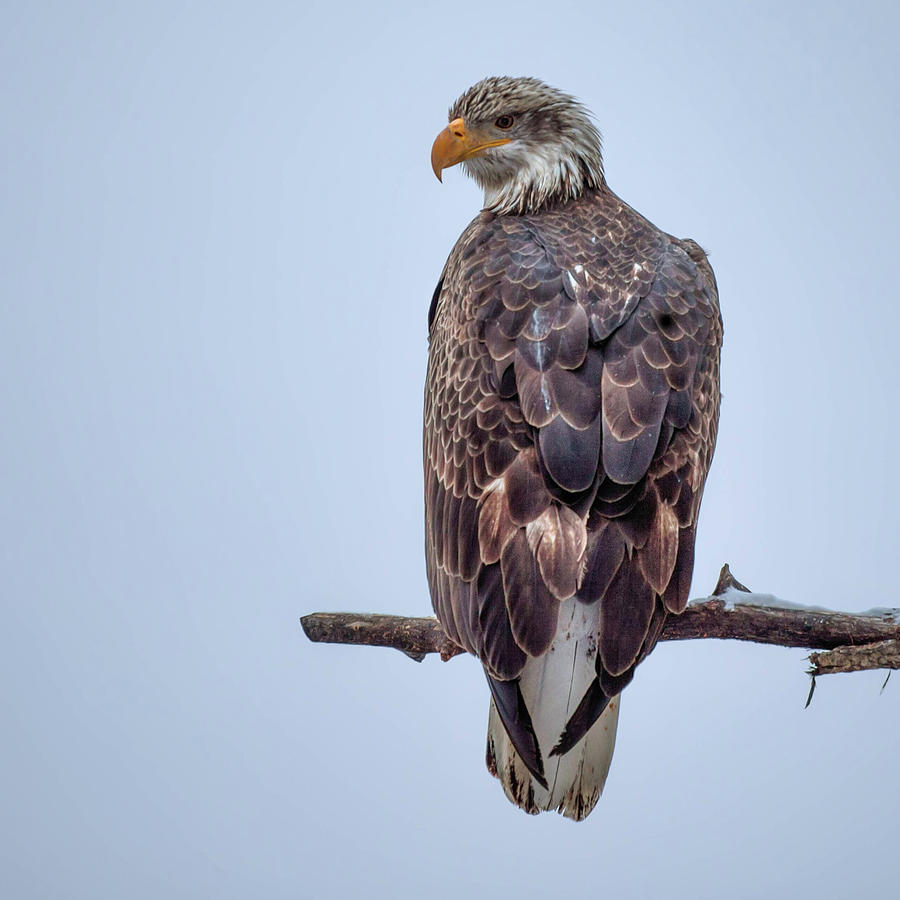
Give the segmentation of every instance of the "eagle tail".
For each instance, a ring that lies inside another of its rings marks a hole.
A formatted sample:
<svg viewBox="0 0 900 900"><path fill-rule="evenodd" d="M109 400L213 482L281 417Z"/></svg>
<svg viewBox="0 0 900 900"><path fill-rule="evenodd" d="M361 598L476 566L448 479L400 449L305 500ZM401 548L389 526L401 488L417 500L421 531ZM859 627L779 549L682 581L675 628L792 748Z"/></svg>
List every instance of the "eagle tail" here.
<svg viewBox="0 0 900 900"><path fill-rule="evenodd" d="M542 657L529 659L518 681L518 688L530 715L543 766L544 783L533 774L534 766L526 765L507 733L494 699L490 706L486 760L489 771L499 779L510 801L531 814L555 809L566 817L580 821L590 813L602 793L614 750L620 697L614 697L584 735L563 753L552 754L580 702L596 679L596 629L599 604L584 604L572 598L561 605L557 634L551 649Z"/></svg>

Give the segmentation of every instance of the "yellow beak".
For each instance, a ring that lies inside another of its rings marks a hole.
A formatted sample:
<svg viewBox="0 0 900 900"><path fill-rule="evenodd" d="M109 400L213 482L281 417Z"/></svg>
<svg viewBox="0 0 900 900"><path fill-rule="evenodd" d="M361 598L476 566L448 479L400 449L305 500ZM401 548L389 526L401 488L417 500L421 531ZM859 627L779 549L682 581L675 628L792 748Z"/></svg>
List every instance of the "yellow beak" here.
<svg viewBox="0 0 900 900"><path fill-rule="evenodd" d="M488 140L485 135L468 130L462 118L457 118L439 133L433 144L431 155L432 169L440 182L442 170L470 158L480 154L489 148L509 143L510 139Z"/></svg>

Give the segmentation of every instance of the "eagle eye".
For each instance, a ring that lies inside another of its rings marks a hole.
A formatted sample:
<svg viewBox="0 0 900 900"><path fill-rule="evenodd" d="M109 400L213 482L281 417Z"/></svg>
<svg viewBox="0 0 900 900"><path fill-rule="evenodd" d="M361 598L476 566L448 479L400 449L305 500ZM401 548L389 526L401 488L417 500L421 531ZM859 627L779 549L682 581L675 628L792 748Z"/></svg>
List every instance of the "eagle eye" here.
<svg viewBox="0 0 900 900"><path fill-rule="evenodd" d="M500 129L507 130L513 126L515 119L513 115L500 115L495 121L495 126Z"/></svg>

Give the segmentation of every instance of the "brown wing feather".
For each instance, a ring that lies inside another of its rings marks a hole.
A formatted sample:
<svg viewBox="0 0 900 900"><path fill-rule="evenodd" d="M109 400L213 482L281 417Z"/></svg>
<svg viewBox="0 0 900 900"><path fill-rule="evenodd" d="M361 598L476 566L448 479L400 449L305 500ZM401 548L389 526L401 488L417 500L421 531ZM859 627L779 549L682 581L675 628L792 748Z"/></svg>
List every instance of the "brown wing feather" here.
<svg viewBox="0 0 900 900"><path fill-rule="evenodd" d="M536 215L495 217L484 212L465 231L448 260L429 312L430 350L425 399L426 541L427 569L435 611L451 638L481 659L492 678L515 679L529 655L546 653L555 632L558 601L575 594L585 602L601 602L598 678L607 697L621 689L656 642L668 612L682 611L689 590L697 512L715 440L718 411L718 355L722 335L713 275L699 246L666 236L604 188L562 207Z"/></svg>

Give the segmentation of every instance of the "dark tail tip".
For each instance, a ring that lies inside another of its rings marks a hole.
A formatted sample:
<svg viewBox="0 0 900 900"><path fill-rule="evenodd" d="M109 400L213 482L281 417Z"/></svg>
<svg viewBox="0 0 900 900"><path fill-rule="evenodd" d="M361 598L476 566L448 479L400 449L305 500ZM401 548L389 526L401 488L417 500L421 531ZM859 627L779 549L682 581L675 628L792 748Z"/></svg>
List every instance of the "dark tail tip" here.
<svg viewBox="0 0 900 900"><path fill-rule="evenodd" d="M549 789L545 776L541 753L531 718L520 689L519 680L499 681L486 673L488 683L502 723L516 751L534 778L545 790Z"/></svg>
<svg viewBox="0 0 900 900"><path fill-rule="evenodd" d="M569 720L557 744L550 752L550 756L563 755L573 748L595 723L606 707L610 698L605 695L600 686L599 679L594 679L575 711Z"/></svg>

